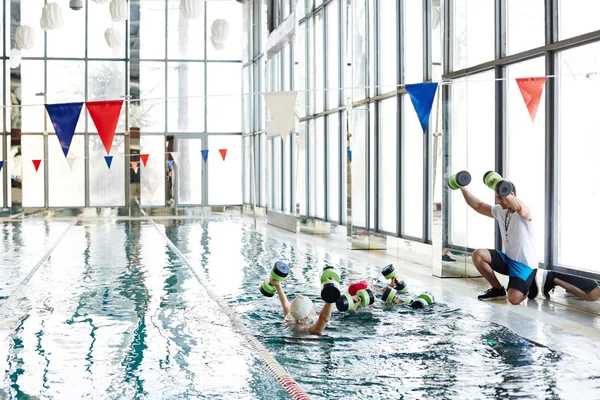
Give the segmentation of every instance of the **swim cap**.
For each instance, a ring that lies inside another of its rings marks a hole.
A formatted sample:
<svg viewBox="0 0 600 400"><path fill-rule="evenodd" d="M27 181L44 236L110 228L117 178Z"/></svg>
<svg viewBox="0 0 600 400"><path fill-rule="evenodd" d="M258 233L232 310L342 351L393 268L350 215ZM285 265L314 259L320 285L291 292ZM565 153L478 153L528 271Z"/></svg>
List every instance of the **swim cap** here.
<svg viewBox="0 0 600 400"><path fill-rule="evenodd" d="M348 292L351 296L355 296L358 291L360 290L367 289L369 285L369 284L366 280L362 280L353 284L348 287Z"/></svg>
<svg viewBox="0 0 600 400"><path fill-rule="evenodd" d="M310 313L313 309L313 302L308 298L304 296L300 295L293 300L290 305L290 313L293 318L298 321L309 316Z"/></svg>

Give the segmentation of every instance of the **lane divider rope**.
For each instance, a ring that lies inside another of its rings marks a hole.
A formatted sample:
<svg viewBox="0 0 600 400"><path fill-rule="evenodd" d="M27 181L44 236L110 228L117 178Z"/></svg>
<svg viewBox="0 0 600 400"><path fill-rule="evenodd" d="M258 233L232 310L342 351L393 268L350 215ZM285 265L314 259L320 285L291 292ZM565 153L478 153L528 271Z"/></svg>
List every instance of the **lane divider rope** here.
<svg viewBox="0 0 600 400"><path fill-rule="evenodd" d="M37 271L50 256L51 254L60 242L66 235L69 230L79 221L81 215L79 215L75 218L74 218L67 228L57 239L51 246L34 267L28 274L17 286L9 296L0 306L0 317L2 317L7 306L26 285Z"/></svg>
<svg viewBox="0 0 600 400"><path fill-rule="evenodd" d="M310 398L297 383L252 334L247 329L243 323L230 307L223 301L219 295L214 292L206 282L205 278L199 274L192 266L185 256L159 228L152 219L142 208L138 200L136 199L141 212L147 219L148 223L152 224L166 241L171 250L179 257L194 275L200 284L210 296L212 300L216 302L222 312L229 317L234 327L244 338L246 343L254 352L256 356L283 387L293 400L309 400Z"/></svg>

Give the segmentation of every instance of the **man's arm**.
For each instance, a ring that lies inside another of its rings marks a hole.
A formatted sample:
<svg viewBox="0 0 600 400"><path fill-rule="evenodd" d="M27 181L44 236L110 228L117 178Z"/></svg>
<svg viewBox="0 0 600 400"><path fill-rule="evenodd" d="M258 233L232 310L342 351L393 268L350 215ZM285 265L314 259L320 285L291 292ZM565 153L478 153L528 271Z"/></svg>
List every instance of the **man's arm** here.
<svg viewBox="0 0 600 400"><path fill-rule="evenodd" d="M309 328L309 332L316 334L321 334L324 330L328 322L329 322L333 306L333 303L326 303L322 310L320 311L318 321L314 325Z"/></svg>
<svg viewBox="0 0 600 400"><path fill-rule="evenodd" d="M290 304L280 284L280 282L270 278L270 283L277 289L277 293L282 306L284 311L284 316L287 316L290 310Z"/></svg>
<svg viewBox="0 0 600 400"><path fill-rule="evenodd" d="M530 210L521 200L514 196L515 195L510 194L505 198L507 203L509 204L509 207L519 214L522 218L528 221L532 221L532 215Z"/></svg>
<svg viewBox="0 0 600 400"><path fill-rule="evenodd" d="M491 209L491 205L487 204L480 200L468 191L465 187L461 187L461 191L466 202L469 206L477 212L485 216L492 218L494 218Z"/></svg>

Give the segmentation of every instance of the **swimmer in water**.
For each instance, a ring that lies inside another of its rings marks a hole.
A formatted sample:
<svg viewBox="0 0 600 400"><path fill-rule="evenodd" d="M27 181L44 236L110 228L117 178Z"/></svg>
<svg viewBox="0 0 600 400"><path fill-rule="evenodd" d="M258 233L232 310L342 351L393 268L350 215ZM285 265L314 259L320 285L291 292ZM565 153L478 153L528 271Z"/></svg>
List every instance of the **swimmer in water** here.
<svg viewBox="0 0 600 400"><path fill-rule="evenodd" d="M270 283L275 287L284 312L284 319L285 325L299 331L306 331L315 334L321 334L325 328L330 319L332 310L334 303L326 303L323 308L317 316L313 303L308 297L300 295L289 302L281 286L280 282L270 278Z"/></svg>

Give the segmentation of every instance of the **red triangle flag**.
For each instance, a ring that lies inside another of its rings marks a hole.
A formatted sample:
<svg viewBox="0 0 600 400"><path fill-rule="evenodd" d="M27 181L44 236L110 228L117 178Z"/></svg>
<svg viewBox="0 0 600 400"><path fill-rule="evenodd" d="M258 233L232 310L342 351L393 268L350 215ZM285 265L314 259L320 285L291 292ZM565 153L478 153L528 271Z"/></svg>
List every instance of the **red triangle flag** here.
<svg viewBox="0 0 600 400"><path fill-rule="evenodd" d="M145 167L147 163L149 155L150 154L140 154L140 159L141 159L144 166Z"/></svg>
<svg viewBox="0 0 600 400"><path fill-rule="evenodd" d="M546 77L534 77L532 78L517 78L516 81L518 85L532 120L534 122L540 101L543 90L544 83L546 82Z"/></svg>
<svg viewBox="0 0 600 400"><path fill-rule="evenodd" d="M36 171L37 172L41 163L41 160L39 159L35 159L37 160L32 160L34 167Z"/></svg>
<svg viewBox="0 0 600 400"><path fill-rule="evenodd" d="M138 167L138 161L130 161L131 166L134 171L134 173L136 173L137 175Z"/></svg>
<svg viewBox="0 0 600 400"><path fill-rule="evenodd" d="M86 106L97 129L102 142L106 150L109 155L121 111L123 100L113 100L111 101L106 101L86 102Z"/></svg>
<svg viewBox="0 0 600 400"><path fill-rule="evenodd" d="M224 162L227 153L227 149L219 149L219 151L222 157L222 158Z"/></svg>

